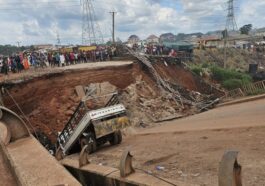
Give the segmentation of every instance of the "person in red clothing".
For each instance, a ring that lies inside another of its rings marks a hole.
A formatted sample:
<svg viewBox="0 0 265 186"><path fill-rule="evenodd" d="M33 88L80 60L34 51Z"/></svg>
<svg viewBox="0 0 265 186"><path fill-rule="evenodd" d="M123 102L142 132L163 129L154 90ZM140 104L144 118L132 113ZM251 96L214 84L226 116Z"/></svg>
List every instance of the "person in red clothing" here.
<svg viewBox="0 0 265 186"><path fill-rule="evenodd" d="M71 52L69 56L71 65L73 65L75 60L75 57L73 52Z"/></svg>
<svg viewBox="0 0 265 186"><path fill-rule="evenodd" d="M170 57L177 57L177 52L173 49L172 48L169 54Z"/></svg>
<svg viewBox="0 0 265 186"><path fill-rule="evenodd" d="M27 55L24 55L24 57L23 62L22 62L25 70L29 69L29 63Z"/></svg>
<svg viewBox="0 0 265 186"><path fill-rule="evenodd" d="M50 66L54 66L52 65L53 63L53 58L51 53L48 53L48 62Z"/></svg>

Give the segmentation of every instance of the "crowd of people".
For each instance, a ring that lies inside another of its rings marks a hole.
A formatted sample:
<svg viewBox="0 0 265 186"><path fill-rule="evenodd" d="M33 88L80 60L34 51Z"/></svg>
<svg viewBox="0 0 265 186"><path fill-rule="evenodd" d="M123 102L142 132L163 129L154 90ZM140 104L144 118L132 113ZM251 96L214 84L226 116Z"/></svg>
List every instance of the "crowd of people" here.
<svg viewBox="0 0 265 186"><path fill-rule="evenodd" d="M132 46L128 46L130 47L135 51L143 53L147 55L164 56L172 57L173 58L177 58L185 60L186 59L190 60L192 57L193 53L193 49L185 49L179 50L173 47L168 47L162 44L146 44L142 45L134 44Z"/></svg>
<svg viewBox="0 0 265 186"><path fill-rule="evenodd" d="M15 73L20 73L22 70L27 69L29 68L29 64L24 58L23 54L16 54L6 57L4 56L0 57L1 73L6 74L6 75L11 71Z"/></svg>
<svg viewBox="0 0 265 186"><path fill-rule="evenodd" d="M107 61L112 60L112 59L116 54L116 48L114 47L106 47L108 48L103 48L95 50L88 51L68 52L49 52L47 55L47 60L50 66L54 67L55 66L60 66L71 65L81 63L94 62Z"/></svg>
<svg viewBox="0 0 265 186"><path fill-rule="evenodd" d="M107 61L112 60L113 57L116 56L116 47L97 47L96 50L79 51L79 50L74 51L74 50L68 52L62 49L55 51L26 51L11 55L12 56L0 56L0 63L1 73L6 74L6 75L10 72L16 73L20 73L21 71L29 69L31 67L37 68L41 67L42 68L50 66L51 67L60 67L77 64L83 63L94 62Z"/></svg>
<svg viewBox="0 0 265 186"><path fill-rule="evenodd" d="M174 57L177 57L177 51L173 49L168 48L163 45L153 44L144 45L140 46L136 44L135 45L134 43L133 48L135 51L139 51L143 52L148 55L162 55Z"/></svg>

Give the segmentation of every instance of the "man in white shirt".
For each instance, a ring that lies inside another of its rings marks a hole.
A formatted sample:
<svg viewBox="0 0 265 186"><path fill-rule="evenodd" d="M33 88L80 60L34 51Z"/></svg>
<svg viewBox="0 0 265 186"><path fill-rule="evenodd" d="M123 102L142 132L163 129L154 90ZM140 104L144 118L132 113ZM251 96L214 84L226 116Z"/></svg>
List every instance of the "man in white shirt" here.
<svg viewBox="0 0 265 186"><path fill-rule="evenodd" d="M60 62L61 66L65 66L65 58L64 54L60 54Z"/></svg>

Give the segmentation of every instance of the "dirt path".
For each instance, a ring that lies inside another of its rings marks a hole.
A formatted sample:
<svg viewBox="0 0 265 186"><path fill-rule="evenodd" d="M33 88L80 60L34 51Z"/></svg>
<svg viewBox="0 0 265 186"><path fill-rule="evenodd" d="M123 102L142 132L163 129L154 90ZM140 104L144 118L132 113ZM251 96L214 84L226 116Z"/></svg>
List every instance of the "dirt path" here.
<svg viewBox="0 0 265 186"><path fill-rule="evenodd" d="M236 105L218 108L211 111L184 119L165 123L158 127L152 129L148 129L135 136L125 138L122 144L116 147L107 147L100 150L91 157L91 162L117 167L119 163L119 159L123 150L129 147L134 157L134 166L145 170L162 177L190 184L213 186L217 185L218 165L224 152L231 149L240 151L239 160L243 167L243 185L260 186L265 184L265 159L264 155L265 151L264 146L265 142L264 138L265 128L265 100L258 101L250 102ZM163 166L165 169L161 171L157 170L155 166Z"/></svg>
<svg viewBox="0 0 265 186"><path fill-rule="evenodd" d="M265 126L265 99L261 99L263 100L259 100L251 102L240 104L217 108L213 110L196 115L186 118L175 121L165 122L159 127L154 128L146 130L140 132L140 134L157 133L168 133L183 131L188 131L212 129L223 129L244 127Z"/></svg>

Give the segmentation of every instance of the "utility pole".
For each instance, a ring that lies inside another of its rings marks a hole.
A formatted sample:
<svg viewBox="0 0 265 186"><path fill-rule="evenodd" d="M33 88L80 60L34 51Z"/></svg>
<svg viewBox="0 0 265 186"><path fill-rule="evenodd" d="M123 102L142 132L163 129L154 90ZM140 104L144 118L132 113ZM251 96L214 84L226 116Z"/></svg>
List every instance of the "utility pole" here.
<svg viewBox="0 0 265 186"><path fill-rule="evenodd" d="M22 42L18 41L16 42L18 47L20 47L20 43Z"/></svg>
<svg viewBox="0 0 265 186"><path fill-rule="evenodd" d="M115 14L118 12L116 12L112 11L114 12L110 12L108 13L112 14L112 41L114 45L115 43Z"/></svg>
<svg viewBox="0 0 265 186"><path fill-rule="evenodd" d="M223 34L224 40L224 68L226 68L227 64L227 43L228 33L227 29L225 29Z"/></svg>
<svg viewBox="0 0 265 186"><path fill-rule="evenodd" d="M57 43L59 47L61 44L60 36L58 30L57 33Z"/></svg>

